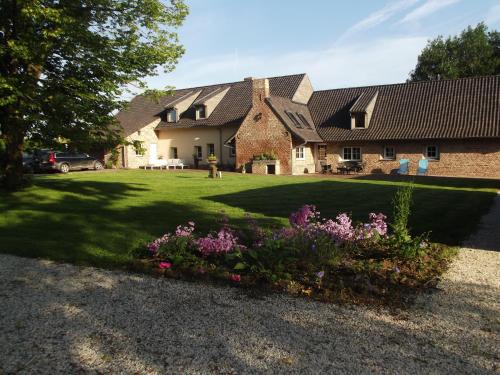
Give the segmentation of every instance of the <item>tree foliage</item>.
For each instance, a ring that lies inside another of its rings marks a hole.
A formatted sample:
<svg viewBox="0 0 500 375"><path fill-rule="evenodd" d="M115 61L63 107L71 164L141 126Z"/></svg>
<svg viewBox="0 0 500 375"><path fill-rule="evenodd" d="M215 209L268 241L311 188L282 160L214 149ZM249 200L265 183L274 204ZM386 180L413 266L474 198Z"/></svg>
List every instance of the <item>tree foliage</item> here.
<svg viewBox="0 0 500 375"><path fill-rule="evenodd" d="M47 140L63 137L82 147L91 147L96 144L115 144L121 138L119 125L114 122L113 113L124 105L119 99L130 83L145 89L144 78L155 74L161 66L165 72L171 71L184 51L174 30L181 25L189 10L182 0L171 0L167 3L162 0L0 0L0 131L6 145L6 179L9 187L14 188L19 184L21 176L21 154L26 136L36 139Z"/></svg>
<svg viewBox="0 0 500 375"><path fill-rule="evenodd" d="M435 39L430 40L419 56L417 66L410 74L411 81L447 79L452 79L475 76L500 74L500 33L496 31L489 32L487 27L484 23L480 23L474 28L470 26L457 36L449 37L445 39L441 36Z"/></svg>

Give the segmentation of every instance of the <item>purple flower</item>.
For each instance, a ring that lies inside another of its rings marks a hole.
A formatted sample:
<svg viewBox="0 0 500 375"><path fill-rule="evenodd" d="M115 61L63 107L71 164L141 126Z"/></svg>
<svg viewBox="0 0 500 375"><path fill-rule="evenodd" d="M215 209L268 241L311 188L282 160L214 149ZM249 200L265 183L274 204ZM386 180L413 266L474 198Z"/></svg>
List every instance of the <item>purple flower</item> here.
<svg viewBox="0 0 500 375"><path fill-rule="evenodd" d="M317 247L315 243L314 242L311 246L311 249L314 253L317 249Z"/></svg>
<svg viewBox="0 0 500 375"><path fill-rule="evenodd" d="M322 279L324 276L324 271L318 271L320 272L316 272L318 273L316 274L318 278Z"/></svg>
<svg viewBox="0 0 500 375"><path fill-rule="evenodd" d="M215 234L209 234L205 237L202 237L195 241L199 251L200 251L204 257L214 254L218 254L231 252L238 249L244 249L244 246L238 244L238 239L235 235L233 231L228 228L224 227Z"/></svg>
<svg viewBox="0 0 500 375"><path fill-rule="evenodd" d="M396 273L400 273L400 268L396 266L394 269Z"/></svg>
<svg viewBox="0 0 500 375"><path fill-rule="evenodd" d="M315 220L315 219L319 218L319 212L316 211L315 206L311 205L303 205L297 212L290 214L289 221L292 227L297 227L306 228L310 222Z"/></svg>

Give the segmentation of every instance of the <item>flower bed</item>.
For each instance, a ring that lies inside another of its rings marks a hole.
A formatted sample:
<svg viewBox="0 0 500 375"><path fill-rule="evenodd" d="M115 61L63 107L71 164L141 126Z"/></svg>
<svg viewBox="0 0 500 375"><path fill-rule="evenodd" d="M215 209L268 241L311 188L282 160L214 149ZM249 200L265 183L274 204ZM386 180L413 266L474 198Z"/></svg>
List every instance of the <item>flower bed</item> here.
<svg viewBox="0 0 500 375"><path fill-rule="evenodd" d="M454 251L441 245L428 243L425 236L411 237L406 227L409 206L395 199L395 216L399 221L390 225L392 233L388 232L387 217L381 213L370 213L367 222L354 224L349 214L341 213L335 219L323 218L313 205L305 205L289 216L290 227L269 229L260 227L257 222L248 215L248 223L246 227L237 231L231 227L226 217L219 230L203 236L197 235L194 222L190 222L185 226L178 226L174 233L168 233L148 244L147 251L142 251L142 259L139 263L153 269L158 273L170 277L221 281L241 286L256 287L286 292L295 295L304 295L326 301L337 301L402 304L409 302L419 292L436 285L440 275L446 268ZM409 199L411 193L402 199Z"/></svg>

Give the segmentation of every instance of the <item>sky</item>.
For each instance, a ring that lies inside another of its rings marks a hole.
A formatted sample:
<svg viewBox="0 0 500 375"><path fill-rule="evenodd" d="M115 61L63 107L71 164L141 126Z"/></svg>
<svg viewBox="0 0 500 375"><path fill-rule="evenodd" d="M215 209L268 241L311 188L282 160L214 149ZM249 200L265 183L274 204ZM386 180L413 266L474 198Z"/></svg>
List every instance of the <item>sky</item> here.
<svg viewBox="0 0 500 375"><path fill-rule="evenodd" d="M186 52L173 72L148 78L147 83L152 88L163 88L167 86L182 88L218 83L238 81L246 77L270 77L289 74L308 73L315 90L389 83L404 82L415 65L420 52L428 40L439 36L455 35L468 26L484 21L490 29L500 29L500 0L277 0L186 0L190 13L184 24L178 31L180 42L185 46Z"/></svg>

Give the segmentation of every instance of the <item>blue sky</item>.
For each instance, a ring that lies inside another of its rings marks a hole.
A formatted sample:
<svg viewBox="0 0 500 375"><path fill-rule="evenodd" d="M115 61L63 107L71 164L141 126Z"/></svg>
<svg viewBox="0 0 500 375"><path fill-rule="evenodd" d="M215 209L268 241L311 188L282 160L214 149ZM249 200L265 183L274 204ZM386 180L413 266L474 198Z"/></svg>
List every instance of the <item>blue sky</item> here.
<svg viewBox="0 0 500 375"><path fill-rule="evenodd" d="M456 34L469 25L474 25L484 20L491 29L500 29L500 0L364 0L335 1L331 0L186 0L191 12L184 25L178 30L181 43L187 48L175 71L147 79L150 87L161 88L170 85L179 88L242 80L246 76L265 77L307 72L316 90L343 87L400 82L407 80L409 71L414 68L419 53L429 39L441 35Z"/></svg>

